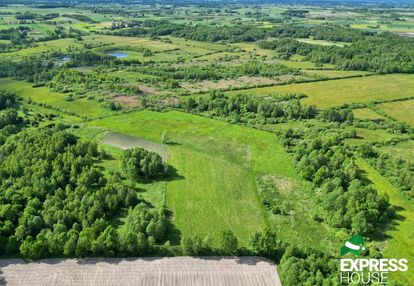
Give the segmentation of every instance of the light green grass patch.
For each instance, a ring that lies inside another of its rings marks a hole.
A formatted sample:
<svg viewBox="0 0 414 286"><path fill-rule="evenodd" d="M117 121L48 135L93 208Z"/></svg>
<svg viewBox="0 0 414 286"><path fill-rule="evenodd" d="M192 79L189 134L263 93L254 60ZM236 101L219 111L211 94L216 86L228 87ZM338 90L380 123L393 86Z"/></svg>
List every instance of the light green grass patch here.
<svg viewBox="0 0 414 286"><path fill-rule="evenodd" d="M342 78L360 76L366 75L370 75L371 73L370 72L360 71L354 71L334 70L304 70L302 71L311 76L316 76L324 78Z"/></svg>

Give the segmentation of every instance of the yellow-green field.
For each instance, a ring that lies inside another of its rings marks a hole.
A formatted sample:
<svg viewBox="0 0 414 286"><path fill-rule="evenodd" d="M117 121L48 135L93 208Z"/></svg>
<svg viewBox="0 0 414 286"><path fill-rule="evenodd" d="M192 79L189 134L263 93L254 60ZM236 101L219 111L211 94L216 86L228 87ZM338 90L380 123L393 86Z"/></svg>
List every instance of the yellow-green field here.
<svg viewBox="0 0 414 286"><path fill-rule="evenodd" d="M389 115L397 120L407 123L413 126L414 126L414 100L408 100L404 101L401 101L386 103L378 105L379 108L384 111ZM414 88L410 88L412 89L407 91L408 92L412 95L414 95ZM401 89L400 92L403 92L403 89Z"/></svg>
<svg viewBox="0 0 414 286"><path fill-rule="evenodd" d="M235 91L229 91L228 94L253 94L259 96L264 96L272 94L286 95L287 94L304 94L308 97L302 100L303 103L309 105L315 105L320 108L328 108L349 103L365 103L380 100L389 100L409 97L414 95L414 75L408 74L392 74L390 75L378 75L362 77L323 81L318 82L304 83L276 86L257 88Z"/></svg>
<svg viewBox="0 0 414 286"><path fill-rule="evenodd" d="M385 118L383 116L372 110L368 108L359 108L357 109L353 109L353 113L355 118L363 120L373 120Z"/></svg>

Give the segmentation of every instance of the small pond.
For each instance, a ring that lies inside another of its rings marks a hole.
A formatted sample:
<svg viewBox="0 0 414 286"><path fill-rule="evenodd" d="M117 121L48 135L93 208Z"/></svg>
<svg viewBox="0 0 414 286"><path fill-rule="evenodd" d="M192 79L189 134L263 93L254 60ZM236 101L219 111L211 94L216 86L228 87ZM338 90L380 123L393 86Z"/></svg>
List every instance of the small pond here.
<svg viewBox="0 0 414 286"><path fill-rule="evenodd" d="M129 56L128 53L117 51L110 51L108 52L107 53L107 54L115 57L119 59L128 57Z"/></svg>

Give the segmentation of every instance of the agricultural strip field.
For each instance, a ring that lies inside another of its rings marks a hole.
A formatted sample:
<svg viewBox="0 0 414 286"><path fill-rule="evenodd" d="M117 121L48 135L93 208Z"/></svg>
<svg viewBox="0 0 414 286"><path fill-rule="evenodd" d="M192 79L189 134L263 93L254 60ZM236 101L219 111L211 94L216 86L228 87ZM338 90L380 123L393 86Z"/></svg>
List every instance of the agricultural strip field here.
<svg viewBox="0 0 414 286"><path fill-rule="evenodd" d="M281 284L275 265L265 259L254 257L224 258L216 257L205 257L201 258L193 257L155 258L101 259L94 259L90 258L77 260L73 259L62 260L58 259L46 259L33 263L27 263L19 259L0 260L0 285L3 281L9 285L29 285L33 286L48 285L142 285L148 286L157 285L195 285L206 286L210 285L227 286L237 285L242 286L252 285L259 286L280 286Z"/></svg>
<svg viewBox="0 0 414 286"><path fill-rule="evenodd" d="M182 236L198 235L202 237L208 236L212 238L213 244L217 246L222 231L230 229L239 237L241 245L246 245L252 233L263 228L268 224L266 213L258 197L256 181L258 176L268 175L279 182L287 182L296 186L285 191L294 193L301 189L300 182L289 158L273 134L266 132L234 125L189 114L178 112L157 113L157 112L142 111L107 118L86 123L89 126L93 126L138 137L153 142L159 143L163 132L168 130L170 144L168 145L168 164L177 171L177 176L166 183L166 206L174 212L173 221ZM279 225L280 235L289 241L296 240L300 243L314 244L313 237L300 238L298 228L308 228L315 232L326 233L326 228L314 222L307 225L305 218L308 213L298 213L298 220L304 223L294 228L290 223ZM169 237L175 243L176 237Z"/></svg>
<svg viewBox="0 0 414 286"><path fill-rule="evenodd" d="M348 103L365 103L380 100L390 100L414 96L414 75L410 74L393 74L391 75L381 75L324 81L305 83L277 86L257 88L226 92L229 94L253 94L259 96L265 96L271 94L278 94L282 95L287 94L301 93L308 96L301 101L305 104L314 105L323 109L342 105Z"/></svg>
<svg viewBox="0 0 414 286"><path fill-rule="evenodd" d="M396 221L394 225L385 231L388 238L384 245L383 256L386 257L390 257L399 259L404 258L408 259L408 261L413 261L414 257L414 250L412 246L412 239L414 236L414 207L405 199L399 193L392 185L364 160L358 158L357 163L362 170L366 172L366 178L372 182L374 187L379 193L388 195L389 197L390 203L398 208ZM409 267L408 272L395 272L391 274L393 276L401 282L405 282L408 286L414 279L414 271L413 267Z"/></svg>
<svg viewBox="0 0 414 286"><path fill-rule="evenodd" d="M84 98L73 101L66 101L63 94L51 91L46 87L33 88L31 84L27 82L1 78L0 81L0 88L17 94L26 100L30 98L37 103L42 103L51 105L65 111L73 112L80 116L92 117L105 116L116 113L102 107L94 101Z"/></svg>
<svg viewBox="0 0 414 286"><path fill-rule="evenodd" d="M414 126L414 100L406 100L408 101L403 101L386 103L378 105L378 107L384 111L389 115L395 119L399 121L407 123L413 126ZM414 88L412 88L409 92L414 96ZM401 91L403 90L402 88Z"/></svg>

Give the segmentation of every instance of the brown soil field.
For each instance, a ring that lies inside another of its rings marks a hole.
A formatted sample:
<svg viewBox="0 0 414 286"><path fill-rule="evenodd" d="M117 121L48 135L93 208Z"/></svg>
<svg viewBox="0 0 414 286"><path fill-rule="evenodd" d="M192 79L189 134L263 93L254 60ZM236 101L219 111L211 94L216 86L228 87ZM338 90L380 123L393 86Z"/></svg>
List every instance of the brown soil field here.
<svg viewBox="0 0 414 286"><path fill-rule="evenodd" d="M263 258L255 257L175 257L171 258L105 258L69 259L45 259L30 263L27 263L20 259L0 259L0 285L38 286L57 285L61 286L70 285L98 285L103 286L107 285L178 286L280 286L281 284L276 270L276 266Z"/></svg>

